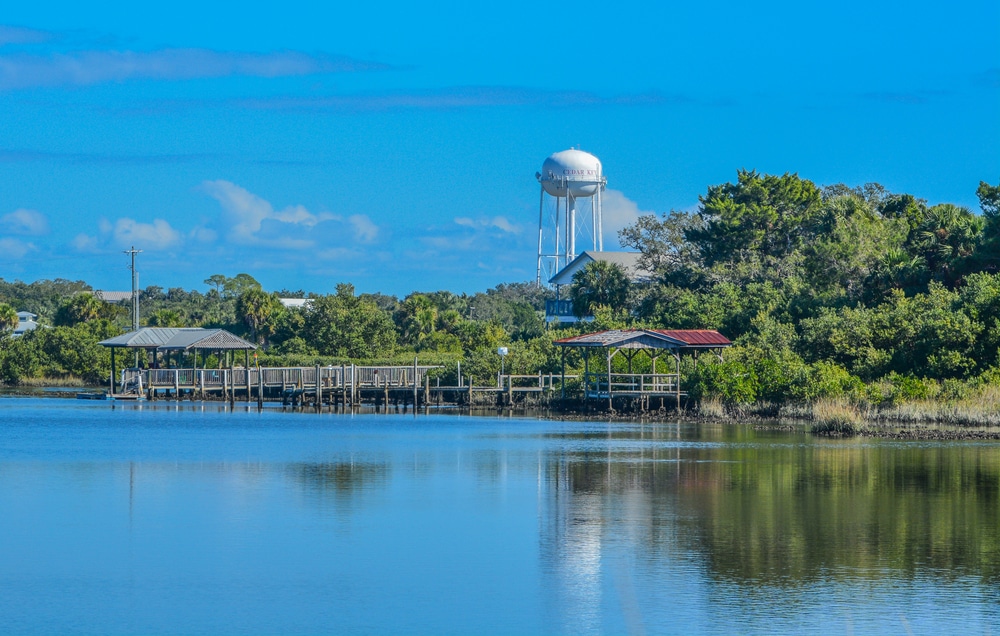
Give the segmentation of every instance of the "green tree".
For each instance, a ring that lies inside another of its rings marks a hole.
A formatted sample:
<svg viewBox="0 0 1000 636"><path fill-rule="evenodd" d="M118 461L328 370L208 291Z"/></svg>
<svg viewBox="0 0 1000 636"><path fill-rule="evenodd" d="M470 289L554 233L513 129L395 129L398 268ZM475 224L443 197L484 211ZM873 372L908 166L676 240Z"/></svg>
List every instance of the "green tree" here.
<svg viewBox="0 0 1000 636"><path fill-rule="evenodd" d="M81 323L101 318L105 312L105 303L89 293L78 293L64 303L56 314L54 322L58 326L71 326Z"/></svg>
<svg viewBox="0 0 1000 636"><path fill-rule="evenodd" d="M569 294L573 302L574 313L578 318L592 315L593 306L605 305L617 310L624 309L631 284L627 273L620 265L606 261L593 261L574 274Z"/></svg>
<svg viewBox="0 0 1000 636"><path fill-rule="evenodd" d="M17 312L11 305L4 303L0 303L0 334L13 331L17 328L19 321Z"/></svg>
<svg viewBox="0 0 1000 636"><path fill-rule="evenodd" d="M652 273L662 280L677 283L687 283L692 281L699 270L698 254L695 247L687 238L688 233L703 229L701 218L685 212L672 211L661 218L651 215L640 216L634 224L619 231L619 244L640 252L639 268Z"/></svg>
<svg viewBox="0 0 1000 636"><path fill-rule="evenodd" d="M977 190L977 196L984 214L989 219L997 219L1000 215L1000 184L995 186L983 181L981 181Z"/></svg>
<svg viewBox="0 0 1000 636"><path fill-rule="evenodd" d="M149 326L158 327L185 327L183 319L178 311L169 309L159 309L150 314L147 321Z"/></svg>
<svg viewBox="0 0 1000 636"><path fill-rule="evenodd" d="M927 209L924 219L911 233L908 242L910 250L915 254L921 256L927 264L929 272L934 279L953 287L966 271L966 259L972 255L980 240L984 229L984 219L973 214L966 208L950 204L940 204Z"/></svg>
<svg viewBox="0 0 1000 636"><path fill-rule="evenodd" d="M222 296L225 298L237 298L246 292L251 289L262 289L261 285L255 278L245 273L241 273L232 278L226 278L223 287Z"/></svg>
<svg viewBox="0 0 1000 636"><path fill-rule="evenodd" d="M283 308L279 300L274 296L257 287L251 286L238 296L236 310L239 317L248 328L255 343L260 344L265 344L268 338L273 332L276 319Z"/></svg>
<svg viewBox="0 0 1000 636"><path fill-rule="evenodd" d="M871 203L860 195L852 193L824 200L822 231L803 248L803 268L806 281L815 293L824 294L834 299L842 296L853 301L863 298L868 291L871 280L885 255L892 249L900 250L909 232L905 222L896 219L890 220L883 219Z"/></svg>
<svg viewBox="0 0 1000 636"><path fill-rule="evenodd" d="M214 288L216 295L220 296L222 295L222 291L227 281L227 277L221 274L214 274L202 282Z"/></svg>
<svg viewBox="0 0 1000 636"><path fill-rule="evenodd" d="M686 230L686 236L698 249L707 265L750 260L762 262L767 265L788 256L812 238L816 233L822 210L820 189L811 182L791 173L780 176L759 174L755 171L739 170L737 184L729 183L710 187L707 194L699 198L701 203L697 214L703 226ZM754 276L762 275L758 269Z"/></svg>
<svg viewBox="0 0 1000 636"><path fill-rule="evenodd" d="M373 359L391 356L396 346L397 336L391 317L373 302L355 295L353 285L342 283L337 285L336 294L316 297L304 313L305 323L303 331L306 340L322 355L356 359Z"/></svg>
<svg viewBox="0 0 1000 636"><path fill-rule="evenodd" d="M419 348L424 339L434 333L437 325L438 309L434 302L427 295L416 293L407 297L400 305L396 315L396 322L399 329L402 342Z"/></svg>
<svg viewBox="0 0 1000 636"><path fill-rule="evenodd" d="M981 243L977 249L975 260L979 269L991 271L1000 271L1000 185L994 186L981 181L977 193L985 222Z"/></svg>

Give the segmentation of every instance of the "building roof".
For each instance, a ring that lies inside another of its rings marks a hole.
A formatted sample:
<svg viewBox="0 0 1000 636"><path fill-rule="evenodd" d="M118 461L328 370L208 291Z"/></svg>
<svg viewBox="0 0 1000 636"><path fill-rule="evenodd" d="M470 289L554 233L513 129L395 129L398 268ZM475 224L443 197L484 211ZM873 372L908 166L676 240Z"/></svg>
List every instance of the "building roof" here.
<svg viewBox="0 0 1000 636"><path fill-rule="evenodd" d="M131 300L132 296L132 291L118 291L96 290L91 293L92 295L100 300L110 303L116 303L125 300Z"/></svg>
<svg viewBox="0 0 1000 636"><path fill-rule="evenodd" d="M12 337L19 337L30 331L37 329L40 325L33 319L38 318L36 314L26 311L17 311L18 320L18 324L12 332Z"/></svg>
<svg viewBox="0 0 1000 636"><path fill-rule="evenodd" d="M655 349L714 349L732 346L732 342L715 330L663 330L641 329L619 329L598 332L556 340L554 344L558 346L573 347Z"/></svg>
<svg viewBox="0 0 1000 636"><path fill-rule="evenodd" d="M144 349L173 350L205 349L216 350L242 350L257 349L255 345L222 329L142 327L144 328L102 341L98 344L108 347Z"/></svg>
<svg viewBox="0 0 1000 636"><path fill-rule="evenodd" d="M278 298L279 302L286 308L294 308L299 309L309 307L313 304L313 299L309 298Z"/></svg>
<svg viewBox="0 0 1000 636"><path fill-rule="evenodd" d="M595 251L584 251L549 280L549 284L560 285L567 285L572 283L573 275L591 262L598 261L609 262L621 266L633 281L648 279L652 276L650 272L639 267L640 252L608 251L601 252Z"/></svg>

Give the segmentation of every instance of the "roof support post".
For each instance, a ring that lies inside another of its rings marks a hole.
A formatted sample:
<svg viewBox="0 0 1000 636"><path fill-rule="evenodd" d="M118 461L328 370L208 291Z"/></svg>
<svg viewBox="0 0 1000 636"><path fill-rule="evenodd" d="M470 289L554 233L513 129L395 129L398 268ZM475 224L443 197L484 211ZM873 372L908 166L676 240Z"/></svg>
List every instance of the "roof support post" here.
<svg viewBox="0 0 1000 636"><path fill-rule="evenodd" d="M607 374L608 402L609 412L613 410L613 397L611 381L612 361L613 354L610 346L607 350Z"/></svg>
<svg viewBox="0 0 1000 636"><path fill-rule="evenodd" d="M675 393L676 395L676 406L679 413L680 410L681 399L680 380L680 361L681 357L679 352L675 349L673 353L675 359L676 367Z"/></svg>
<svg viewBox="0 0 1000 636"><path fill-rule="evenodd" d="M110 347L111 351L111 372L109 386L109 394L113 395L115 392L116 363L115 358L115 353L116 347Z"/></svg>
<svg viewBox="0 0 1000 636"><path fill-rule="evenodd" d="M566 347L561 347L562 351L561 356L561 399L565 400L565 386L566 364ZM461 386L461 376L459 372L459 383Z"/></svg>

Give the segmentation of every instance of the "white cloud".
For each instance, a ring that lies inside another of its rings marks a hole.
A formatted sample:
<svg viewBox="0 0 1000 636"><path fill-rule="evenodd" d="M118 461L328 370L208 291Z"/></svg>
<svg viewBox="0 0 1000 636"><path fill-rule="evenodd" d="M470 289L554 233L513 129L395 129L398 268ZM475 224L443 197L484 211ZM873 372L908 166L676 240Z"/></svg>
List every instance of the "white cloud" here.
<svg viewBox="0 0 1000 636"><path fill-rule="evenodd" d="M516 233L520 232L520 227L513 224L503 216L496 216L491 221L491 225L496 228L500 229L505 232L512 233Z"/></svg>
<svg viewBox="0 0 1000 636"><path fill-rule="evenodd" d="M496 216L491 218L481 217L477 219L473 219L468 217L458 217L453 220L457 225L474 229L488 229L493 228L498 229L506 233L521 233L521 227L510 222L506 217L500 216Z"/></svg>
<svg viewBox="0 0 1000 636"><path fill-rule="evenodd" d="M641 211L637 203L629 199L620 191L608 189L602 195L603 224L605 249L620 248L617 237L619 231L624 228L635 223L641 215L656 214L652 211Z"/></svg>
<svg viewBox="0 0 1000 636"><path fill-rule="evenodd" d="M7 214L0 218L0 228L10 234L37 236L44 235L49 232L49 227L48 220L45 215L35 210L21 208Z"/></svg>
<svg viewBox="0 0 1000 636"><path fill-rule="evenodd" d="M7 260L16 260L21 258L30 252L37 249L32 243L22 241L18 239L10 238L0 238L0 259Z"/></svg>
<svg viewBox="0 0 1000 636"><path fill-rule="evenodd" d="M324 244L342 242L347 235L344 231L345 220L340 216L327 212L313 213L301 205L290 206L276 211L271 203L259 196L229 181L217 180L202 182L201 189L219 202L223 210L222 219L227 240L235 244L265 246L286 249L303 249L313 247L321 240ZM373 242L380 232L379 227L364 215L352 215L346 221L355 240Z"/></svg>
<svg viewBox="0 0 1000 636"><path fill-rule="evenodd" d="M92 253L98 251L99 246L97 237L86 235L88 234L80 233L72 240L71 244L78 252Z"/></svg>
<svg viewBox="0 0 1000 636"><path fill-rule="evenodd" d="M141 223L129 218L119 218L114 225L114 238L120 245L127 246L135 245L138 249L165 249L179 243L181 235L175 230L165 221L161 219L156 219L151 223Z"/></svg>
<svg viewBox="0 0 1000 636"><path fill-rule="evenodd" d="M213 243L217 238L217 233L212 229L200 226L193 229L188 235L195 241L201 243Z"/></svg>
<svg viewBox="0 0 1000 636"><path fill-rule="evenodd" d="M224 212L224 219L227 223L230 240L237 243L252 243L257 241L256 233L260 230L261 222L265 219L274 217L273 207L267 201L232 183L224 180L204 181L201 188L221 204Z"/></svg>
<svg viewBox="0 0 1000 636"><path fill-rule="evenodd" d="M373 242L377 237L380 229L365 215L351 215L348 220L354 228L355 232L355 238L364 242Z"/></svg>
<svg viewBox="0 0 1000 636"><path fill-rule="evenodd" d="M261 53L230 52L205 49L162 49L151 51L112 51L94 50L47 54L14 54L0 57L0 89L19 89L43 86L88 85L137 79L175 80L237 76L274 77L387 69L386 65L343 57L324 55L313 55L292 51Z"/></svg>

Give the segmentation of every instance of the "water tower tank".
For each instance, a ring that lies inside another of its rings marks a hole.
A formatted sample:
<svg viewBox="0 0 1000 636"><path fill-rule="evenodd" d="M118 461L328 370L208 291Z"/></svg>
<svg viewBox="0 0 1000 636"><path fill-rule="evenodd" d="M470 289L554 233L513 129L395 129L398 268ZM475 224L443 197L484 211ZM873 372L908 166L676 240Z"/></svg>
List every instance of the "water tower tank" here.
<svg viewBox="0 0 1000 636"><path fill-rule="evenodd" d="M583 198L592 196L597 193L602 178L602 167L598 158L590 153L575 149L568 149L551 155L543 163L540 175L540 180L545 192L554 197L566 197L567 193L576 198Z"/></svg>

